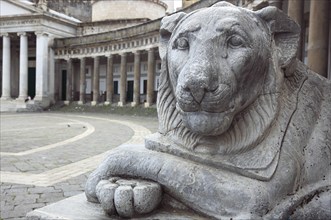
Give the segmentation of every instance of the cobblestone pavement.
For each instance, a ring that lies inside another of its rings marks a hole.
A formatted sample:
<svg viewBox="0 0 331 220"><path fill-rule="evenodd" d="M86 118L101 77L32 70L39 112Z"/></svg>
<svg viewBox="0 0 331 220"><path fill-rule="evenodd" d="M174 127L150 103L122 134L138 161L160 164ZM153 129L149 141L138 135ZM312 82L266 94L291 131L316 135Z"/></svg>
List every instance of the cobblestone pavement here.
<svg viewBox="0 0 331 220"><path fill-rule="evenodd" d="M1 173L0 198L1 202L0 215L2 219L23 219L27 212L83 192L85 183L88 176L102 160L110 149L114 148L124 143L137 144L143 142L143 137L148 134L157 130L158 123L156 118L113 115L109 114L101 114L29 113L3 114L0 115L1 125L0 129Z"/></svg>

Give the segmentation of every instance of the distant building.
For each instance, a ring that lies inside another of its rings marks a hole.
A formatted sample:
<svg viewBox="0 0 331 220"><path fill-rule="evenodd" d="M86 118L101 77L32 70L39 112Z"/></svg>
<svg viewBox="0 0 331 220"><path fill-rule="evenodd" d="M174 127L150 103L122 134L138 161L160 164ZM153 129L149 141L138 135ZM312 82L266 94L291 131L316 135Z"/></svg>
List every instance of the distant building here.
<svg viewBox="0 0 331 220"><path fill-rule="evenodd" d="M152 106L156 101L156 96L161 63L158 53L160 20L165 14L174 12L176 8L171 0L165 1L168 5L162 1L156 0L133 1L99 0L92 1L88 0L60 0L56 1L44 0L0 0L0 7L1 63L0 61L1 81L0 89L1 97L1 110L16 110L20 108L28 108L30 104L46 107L58 101L71 102L98 104L137 105ZM302 27L302 42L298 57L320 74L330 78L331 66L331 21L331 7L328 0L311 1L289 0L228 0L232 3L255 10L270 5L274 5L282 9L295 19ZM187 1L183 0L183 10L189 12L202 7L208 7L219 0ZM29 95L32 101L24 102Z"/></svg>
<svg viewBox="0 0 331 220"><path fill-rule="evenodd" d="M182 7L185 8L199 1L200 0L182 0Z"/></svg>

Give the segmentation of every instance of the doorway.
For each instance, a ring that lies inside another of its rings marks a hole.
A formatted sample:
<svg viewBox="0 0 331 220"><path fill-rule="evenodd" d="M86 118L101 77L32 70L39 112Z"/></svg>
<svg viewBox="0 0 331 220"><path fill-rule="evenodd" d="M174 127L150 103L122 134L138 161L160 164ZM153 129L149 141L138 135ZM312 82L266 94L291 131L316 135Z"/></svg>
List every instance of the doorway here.
<svg viewBox="0 0 331 220"><path fill-rule="evenodd" d="M28 68L28 96L32 99L34 99L36 91L36 68L32 67L34 68Z"/></svg>
<svg viewBox="0 0 331 220"><path fill-rule="evenodd" d="M64 102L66 100L67 84L67 72L66 70L62 70L62 83L61 81L62 89L61 94L61 98Z"/></svg>
<svg viewBox="0 0 331 220"><path fill-rule="evenodd" d="M133 102L134 85L134 81L132 80L128 81L127 82L127 97L126 101L129 102Z"/></svg>

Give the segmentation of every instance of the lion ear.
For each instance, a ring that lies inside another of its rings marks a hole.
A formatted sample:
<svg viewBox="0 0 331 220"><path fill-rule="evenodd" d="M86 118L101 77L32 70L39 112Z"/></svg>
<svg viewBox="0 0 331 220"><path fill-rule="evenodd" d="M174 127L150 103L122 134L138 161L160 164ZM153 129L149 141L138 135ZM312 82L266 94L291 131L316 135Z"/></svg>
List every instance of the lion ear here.
<svg viewBox="0 0 331 220"><path fill-rule="evenodd" d="M160 34L160 43L159 50L160 58L163 59L166 53L166 50L167 44L170 38L173 31L177 24L186 14L187 13L181 12L168 16L164 17L161 21Z"/></svg>
<svg viewBox="0 0 331 220"><path fill-rule="evenodd" d="M279 61L279 65L284 68L287 68L291 64L293 60L295 60L299 44L300 36L300 26L293 20L280 10L277 7L269 6L255 12L259 17L266 21L270 30L274 37L275 44L277 48L278 55Z"/></svg>

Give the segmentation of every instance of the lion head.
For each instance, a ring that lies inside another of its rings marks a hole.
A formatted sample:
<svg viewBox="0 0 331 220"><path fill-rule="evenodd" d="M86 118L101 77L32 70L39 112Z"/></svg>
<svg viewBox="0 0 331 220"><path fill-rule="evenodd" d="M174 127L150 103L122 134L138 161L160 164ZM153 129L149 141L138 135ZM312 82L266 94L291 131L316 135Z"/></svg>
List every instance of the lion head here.
<svg viewBox="0 0 331 220"><path fill-rule="evenodd" d="M260 142L266 135L272 126L278 113L282 90L284 76L290 73L294 66L300 31L299 26L282 12L274 7L268 7L256 12L237 7L225 2L216 3L213 7L198 10L188 14L182 12L163 18L160 31L161 43L159 50L162 61L162 70L157 104L160 126L158 131L172 143L196 154L219 155L233 154L246 151Z"/></svg>

